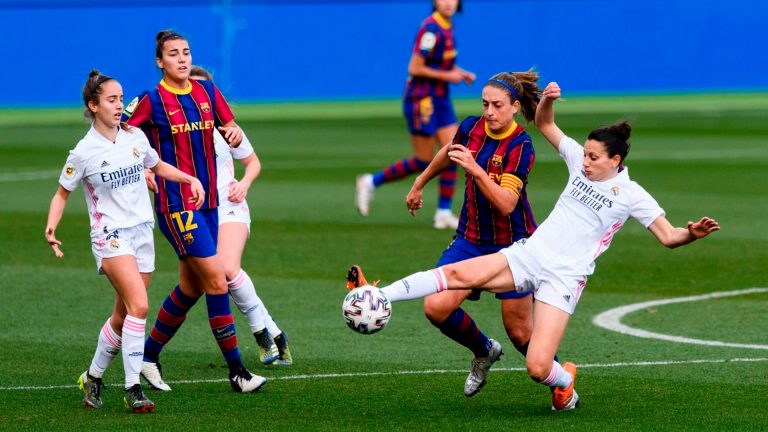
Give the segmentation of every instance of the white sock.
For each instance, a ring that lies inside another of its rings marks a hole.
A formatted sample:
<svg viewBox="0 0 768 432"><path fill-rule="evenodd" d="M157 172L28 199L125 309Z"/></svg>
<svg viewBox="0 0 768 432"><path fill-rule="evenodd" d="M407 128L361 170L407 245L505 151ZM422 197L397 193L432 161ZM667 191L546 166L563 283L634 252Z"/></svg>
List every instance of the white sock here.
<svg viewBox="0 0 768 432"><path fill-rule="evenodd" d="M144 346L146 319L141 319L127 314L122 328L123 336L123 352L122 356L125 373L125 387L129 388L136 384L140 384L139 377L141 370L144 351Z"/></svg>
<svg viewBox="0 0 768 432"><path fill-rule="evenodd" d="M569 386L572 381L572 375L565 371L559 363L553 360L553 366L549 375L546 379L540 383L552 387L556 387L565 388Z"/></svg>
<svg viewBox="0 0 768 432"><path fill-rule="evenodd" d="M267 313L263 303L256 293L254 284L246 272L241 269L237 276L232 281L228 281L229 292L238 310L245 315L252 333L262 330L266 327L266 322Z"/></svg>
<svg viewBox="0 0 768 432"><path fill-rule="evenodd" d="M391 302L414 299L424 297L447 289L447 281L442 268L438 268L432 270L415 273L399 281L385 287L380 289Z"/></svg>
<svg viewBox="0 0 768 432"><path fill-rule="evenodd" d="M97 348L88 371L90 375L96 378L101 378L106 370L117 355L120 350L122 343L121 337L115 333L110 324L110 319L108 319L102 327L98 339Z"/></svg>
<svg viewBox="0 0 768 432"><path fill-rule="evenodd" d="M270 335L273 339L277 336L282 333L282 331L276 324L269 313L267 311L265 322ZM265 310L266 312L266 307Z"/></svg>

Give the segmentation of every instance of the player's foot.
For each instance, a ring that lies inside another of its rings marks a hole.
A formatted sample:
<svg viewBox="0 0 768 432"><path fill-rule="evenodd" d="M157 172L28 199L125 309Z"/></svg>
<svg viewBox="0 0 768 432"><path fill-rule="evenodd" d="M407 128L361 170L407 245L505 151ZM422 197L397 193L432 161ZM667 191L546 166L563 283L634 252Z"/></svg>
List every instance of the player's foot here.
<svg viewBox="0 0 768 432"><path fill-rule="evenodd" d="M265 328L254 333L259 352L259 360L264 365L269 365L275 362L279 356L277 348L271 336L266 328Z"/></svg>
<svg viewBox="0 0 768 432"><path fill-rule="evenodd" d="M267 380L263 377L251 374L246 368L241 368L237 371L230 374L229 379L232 389L236 392L240 392L245 393L258 391L262 387L264 386Z"/></svg>
<svg viewBox="0 0 768 432"><path fill-rule="evenodd" d="M363 274L361 267L357 265L352 265L348 271L347 276L347 287L350 291L356 288L367 285L377 286L380 281L381 280L377 280L370 284L368 283Z"/></svg>
<svg viewBox="0 0 768 432"><path fill-rule="evenodd" d="M561 411L571 410L577 407L579 401L579 397L574 388L577 371L576 365L571 362L567 362L563 365L563 369L572 376L572 382L567 388L555 387L552 396L552 410Z"/></svg>
<svg viewBox="0 0 768 432"><path fill-rule="evenodd" d="M83 404L86 408L93 409L99 409L103 407L103 403L100 397L100 393L103 386L102 378L96 378L92 376L86 370L78 377L78 385L84 394Z"/></svg>
<svg viewBox="0 0 768 432"><path fill-rule="evenodd" d="M141 375L149 384L151 388L161 391L171 391L171 387L162 380L162 370L159 362L153 362L143 361Z"/></svg>
<svg viewBox="0 0 768 432"><path fill-rule="evenodd" d="M437 229L446 229L457 230L459 223L459 218L449 210L442 209L438 209L435 213L433 221L433 227Z"/></svg>
<svg viewBox="0 0 768 432"><path fill-rule="evenodd" d="M368 216L369 212L369 205L373 198L375 189L373 182L373 176L367 173L357 176L356 183L355 204L359 212L363 216Z"/></svg>
<svg viewBox="0 0 768 432"><path fill-rule="evenodd" d="M280 366L288 366L293 364L292 356L290 351L288 345L287 337L283 331L279 335L274 338L274 343L278 350L278 358L274 364Z"/></svg>
<svg viewBox="0 0 768 432"><path fill-rule="evenodd" d="M479 358L475 356L472 360L470 372L465 382L464 389L465 396L470 397L474 395L480 391L486 383L487 376L491 367L500 357L503 353L500 343L490 338L491 348L487 357Z"/></svg>
<svg viewBox="0 0 768 432"><path fill-rule="evenodd" d="M125 390L125 395L124 399L126 407L130 409L135 413L153 413L155 407L154 402L148 399L143 392L140 384L136 384Z"/></svg>

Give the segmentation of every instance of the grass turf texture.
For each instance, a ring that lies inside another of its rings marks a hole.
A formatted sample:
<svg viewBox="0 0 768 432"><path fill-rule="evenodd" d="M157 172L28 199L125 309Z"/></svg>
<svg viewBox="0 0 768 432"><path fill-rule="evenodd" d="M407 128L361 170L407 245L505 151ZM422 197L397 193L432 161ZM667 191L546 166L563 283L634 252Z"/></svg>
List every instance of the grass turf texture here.
<svg viewBox="0 0 768 432"><path fill-rule="evenodd" d="M204 305L197 306L161 358L172 393L147 392L158 405L155 415L130 415L122 403L122 364L118 358L105 376L104 410L85 411L74 382L90 362L99 329L111 309L113 293L105 278L96 276L88 239L87 216L80 190L73 194L57 233L66 257L57 262L43 238L49 201L67 153L88 129L75 109L0 111L0 190L7 202L0 210L0 307L4 331L0 335L0 429L205 430L364 430L368 429L533 430L573 427L583 430L765 430L768 426L763 395L768 393L768 350L698 346L624 336L592 325L592 317L608 309L630 303L768 285L768 96L743 94L608 98L571 98L558 104L558 124L580 142L592 127L625 118L633 121L633 148L627 161L633 178L653 194L676 226L704 214L718 219L724 229L704 241L673 251L663 248L636 221L629 222L597 265L559 351L560 357L583 365L576 383L583 405L572 413L550 413L549 391L526 377L523 360L505 338L496 301L490 295L466 307L486 334L502 341L505 353L481 394L467 400L461 391L472 354L445 338L424 319L419 301L395 303L389 327L374 336L357 335L345 327L340 312L346 267L359 262L369 276L386 282L433 266L452 234L430 228L437 186L425 193L425 210L414 219L407 214L403 202L410 180L379 188L368 219L361 218L352 206L355 174L375 170L409 154L409 144L397 102L261 105L235 106L235 112L263 162L263 174L248 193L254 224L243 262L272 315L289 336L296 364L284 369L258 367L256 346L243 317L235 312L241 350L248 367L271 380L259 394L234 395L225 380L227 371L207 325ZM651 331L694 338L767 345L766 292L648 309L625 316L623 323ZM532 204L539 222L549 213L567 178L564 164L530 125L538 158L528 186ZM176 278L176 258L160 234L156 233L157 270L151 282L149 326ZM479 101L458 101L459 116L480 114Z"/></svg>

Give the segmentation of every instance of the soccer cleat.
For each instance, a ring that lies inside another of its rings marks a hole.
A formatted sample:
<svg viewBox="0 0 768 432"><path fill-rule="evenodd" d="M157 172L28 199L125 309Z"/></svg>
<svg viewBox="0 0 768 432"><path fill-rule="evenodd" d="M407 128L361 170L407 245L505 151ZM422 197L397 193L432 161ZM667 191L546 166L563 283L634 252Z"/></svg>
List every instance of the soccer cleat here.
<svg viewBox="0 0 768 432"><path fill-rule="evenodd" d="M363 216L368 216L369 212L369 207L374 195L375 187L373 183L373 176L370 174L362 174L356 178L356 183L355 204L359 212Z"/></svg>
<svg viewBox="0 0 768 432"><path fill-rule="evenodd" d="M135 413L153 413L155 407L154 402L148 399L143 392L140 384L136 384L125 390L125 395L124 400L126 407L130 409Z"/></svg>
<svg viewBox="0 0 768 432"><path fill-rule="evenodd" d="M287 337L283 331L279 335L274 338L274 343L277 348L278 352L278 360L273 364L280 366L288 366L293 364L291 353L288 347Z"/></svg>
<svg viewBox="0 0 768 432"><path fill-rule="evenodd" d="M552 393L552 410L561 411L571 410L576 408L579 402L579 397L574 388L577 371L576 365L571 362L567 362L563 365L563 369L572 376L572 382L567 388L555 387Z"/></svg>
<svg viewBox="0 0 768 432"><path fill-rule="evenodd" d="M350 291L356 288L367 285L377 286L380 280L376 280L371 284L368 283L363 274L361 267L358 265L352 265L348 271L347 276L347 287Z"/></svg>
<svg viewBox="0 0 768 432"><path fill-rule="evenodd" d="M263 377L251 374L246 368L241 368L233 374L230 375L229 380L233 390L240 393L255 392L265 385L267 380Z"/></svg>
<svg viewBox="0 0 768 432"><path fill-rule="evenodd" d="M487 376L491 367L500 357L503 353L500 343L490 338L491 348L487 357L480 358L476 357L472 359L470 372L465 382L464 389L465 396L472 397L482 389L486 383Z"/></svg>
<svg viewBox="0 0 768 432"><path fill-rule="evenodd" d="M103 386L102 378L96 378L92 376L86 370L78 377L78 385L84 394L83 404L86 408L93 409L99 409L103 407L103 403L100 397L101 390Z"/></svg>
<svg viewBox="0 0 768 432"><path fill-rule="evenodd" d="M459 218L449 210L438 209L435 213L433 221L433 227L436 229L446 229L457 230L459 223Z"/></svg>
<svg viewBox="0 0 768 432"><path fill-rule="evenodd" d="M253 333L259 350L259 360L264 365L269 365L275 362L279 356L277 348L266 328Z"/></svg>
<svg viewBox="0 0 768 432"><path fill-rule="evenodd" d="M171 387L162 380L162 370L159 362L153 362L143 361L141 372L141 376L148 382L151 388L161 391L171 391Z"/></svg>

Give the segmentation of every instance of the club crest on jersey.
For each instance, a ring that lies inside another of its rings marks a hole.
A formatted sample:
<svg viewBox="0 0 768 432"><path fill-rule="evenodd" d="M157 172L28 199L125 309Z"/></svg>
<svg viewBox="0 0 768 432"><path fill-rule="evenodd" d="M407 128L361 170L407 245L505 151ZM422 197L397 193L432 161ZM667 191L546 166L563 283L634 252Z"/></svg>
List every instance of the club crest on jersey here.
<svg viewBox="0 0 768 432"><path fill-rule="evenodd" d="M138 104L140 98L136 97L125 107L125 109L124 110L126 114L131 115Z"/></svg>
<svg viewBox="0 0 768 432"><path fill-rule="evenodd" d="M138 159L140 156L140 151L137 147L133 147L132 150L132 151L134 158Z"/></svg>
<svg viewBox="0 0 768 432"><path fill-rule="evenodd" d="M64 168L64 175L68 178L72 178L76 172L76 169L72 163L67 163Z"/></svg>
<svg viewBox="0 0 768 432"><path fill-rule="evenodd" d="M192 244L194 242L194 238L192 234L193 233L185 233L183 237L184 242L188 245Z"/></svg>
<svg viewBox="0 0 768 432"><path fill-rule="evenodd" d="M210 111L210 106L208 102L201 102L199 105L200 108L202 112L207 113L211 112Z"/></svg>
<svg viewBox="0 0 768 432"><path fill-rule="evenodd" d="M494 154L491 161L492 165L497 167L501 165L503 161L503 157L502 155Z"/></svg>
<svg viewBox="0 0 768 432"><path fill-rule="evenodd" d="M620 192L620 188L618 186L614 186L610 189L614 196L618 196Z"/></svg>
<svg viewBox="0 0 768 432"><path fill-rule="evenodd" d="M109 241L109 246L111 250L117 250L120 248L120 244L118 240L119 239L114 238Z"/></svg>

